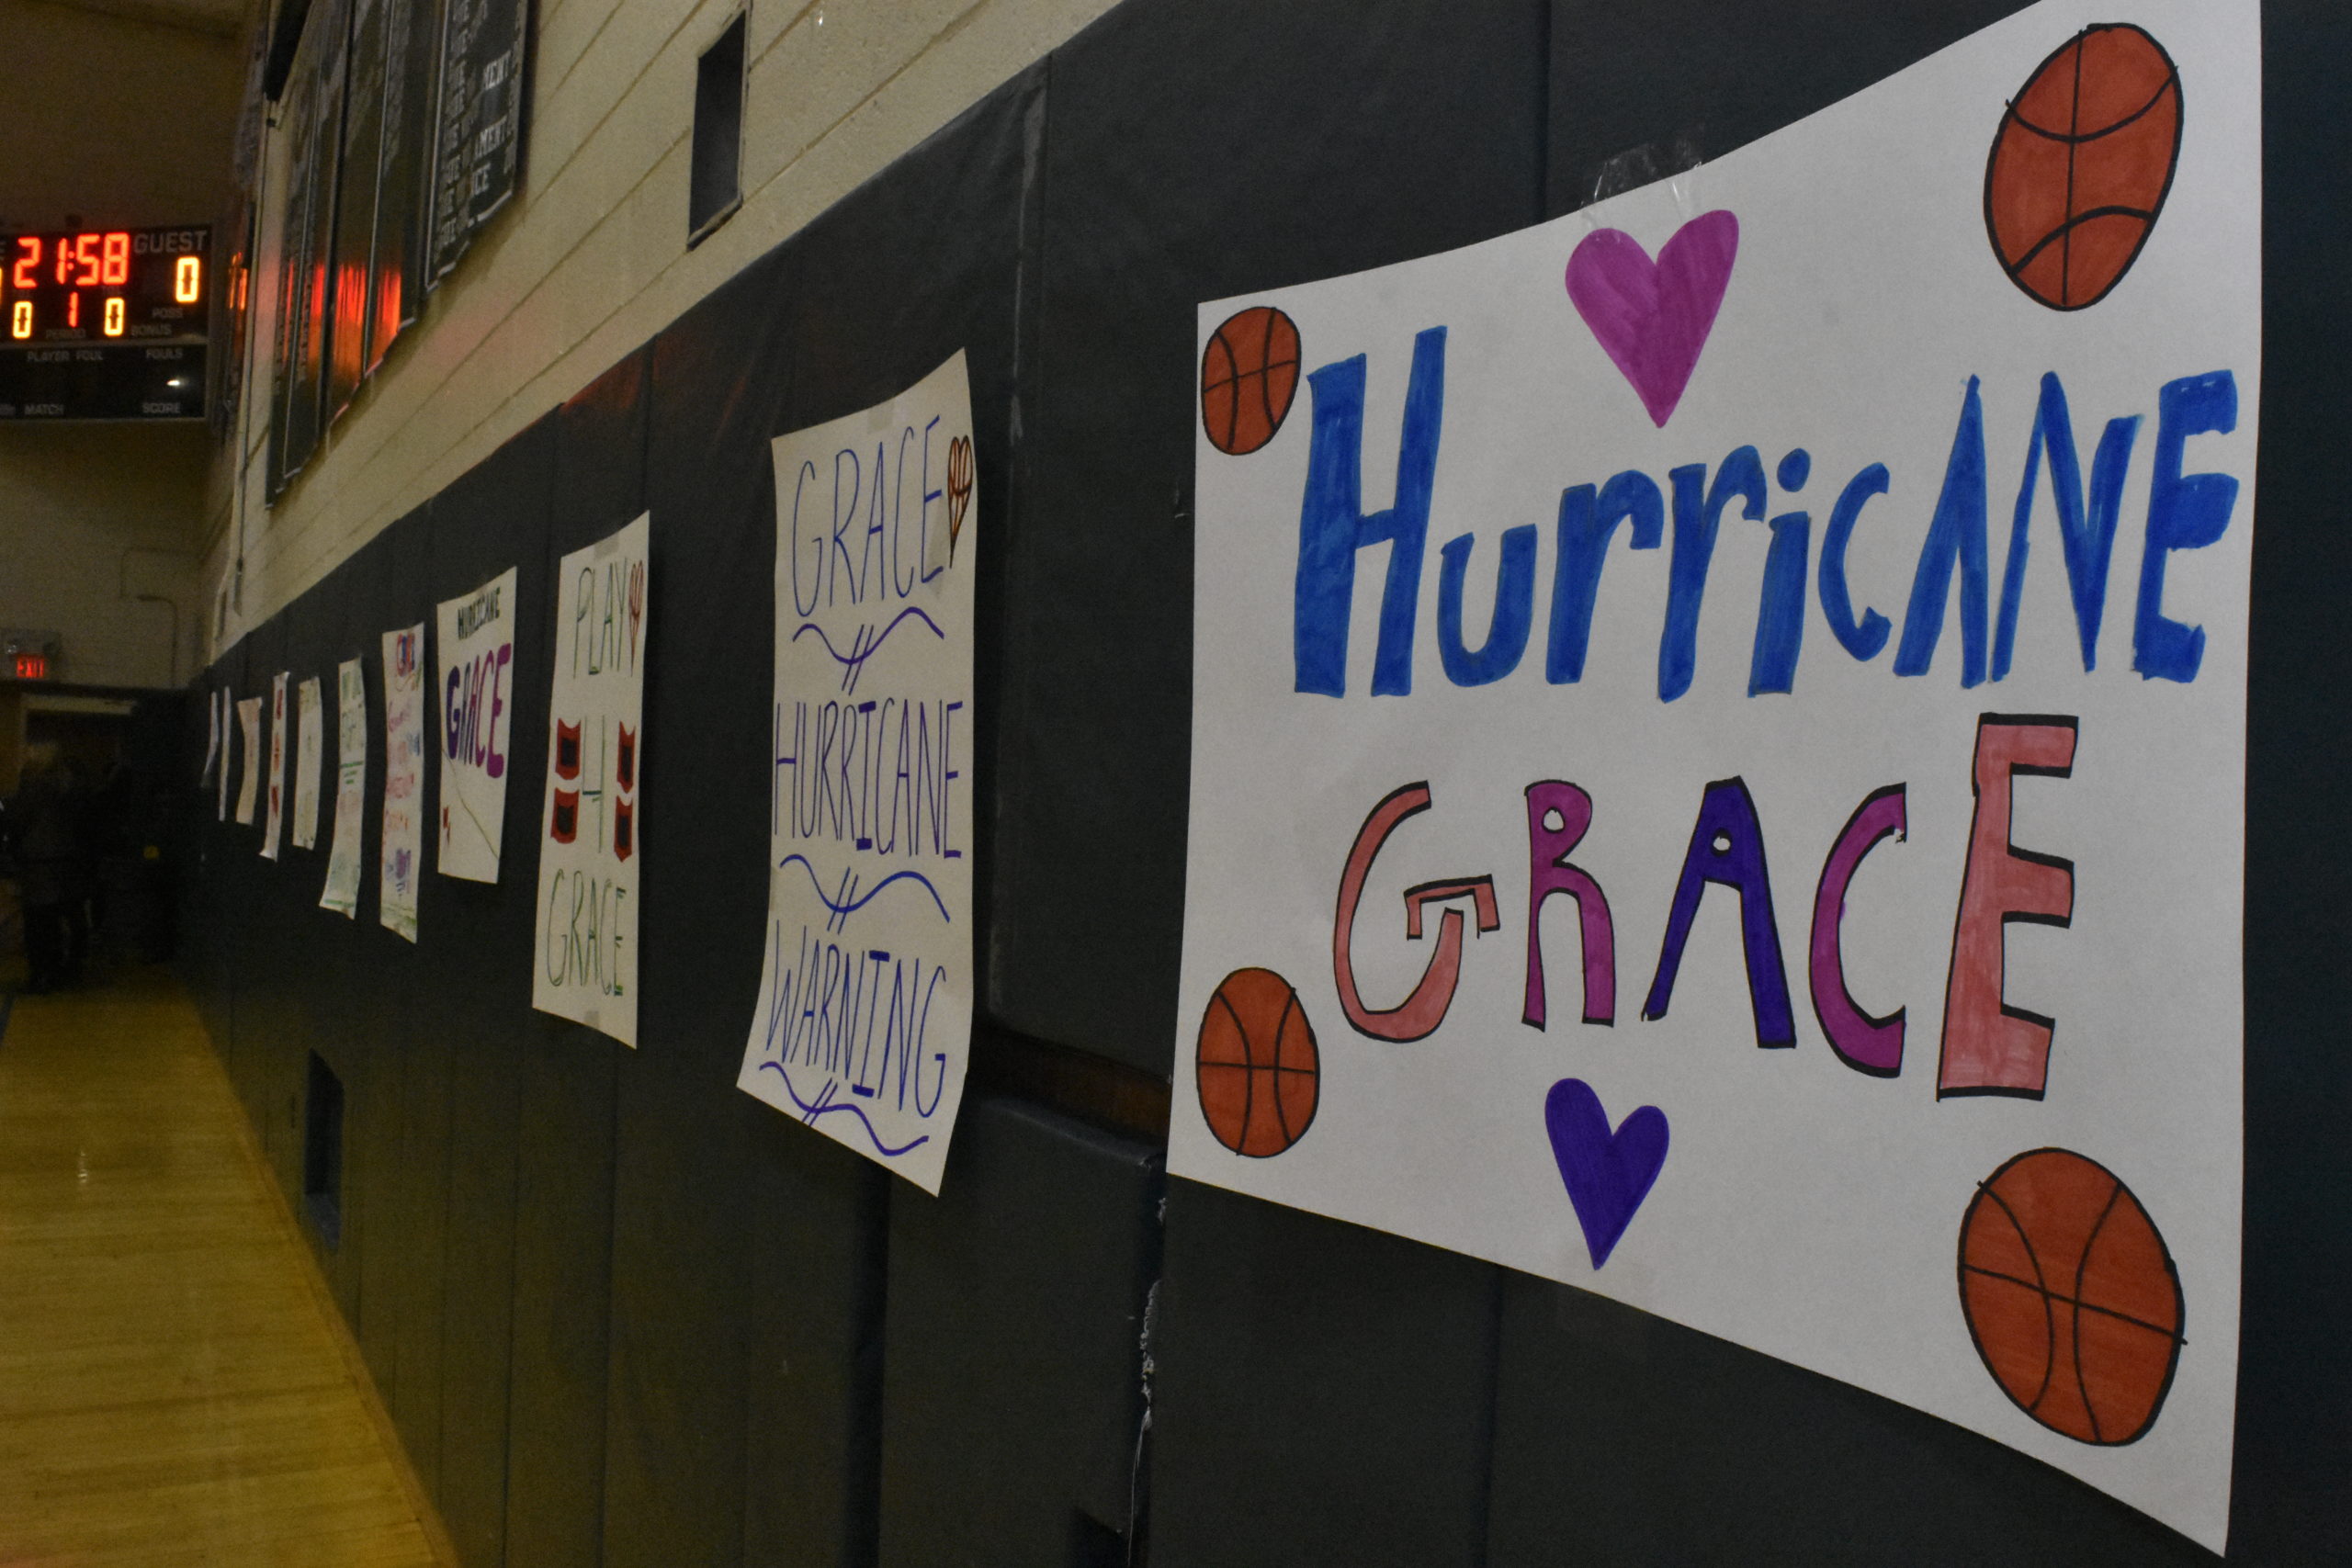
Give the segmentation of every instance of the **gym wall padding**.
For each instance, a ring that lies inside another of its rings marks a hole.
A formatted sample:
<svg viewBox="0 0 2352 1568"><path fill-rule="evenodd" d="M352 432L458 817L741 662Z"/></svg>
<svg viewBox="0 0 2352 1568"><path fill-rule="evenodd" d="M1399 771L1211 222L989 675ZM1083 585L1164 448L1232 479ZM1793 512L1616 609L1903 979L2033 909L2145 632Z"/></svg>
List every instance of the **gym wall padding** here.
<svg viewBox="0 0 2352 1568"><path fill-rule="evenodd" d="M1575 209L1603 187L1730 152L2018 8L2021 1L1676 0L1634 8L1587 0L1127 0L725 285L224 654L204 681L265 698L271 672L321 676L360 656L371 709L360 918L319 911L333 785L318 849L268 863L197 793L183 891L184 972L297 1212L303 1066L315 1050L345 1087L341 1239L313 1243L408 1450L469 1566L1081 1564L1510 1566L1655 1561L2194 1562L2203 1551L2030 1458L1905 1407L1563 1286L1163 1175L1161 1129L1074 1089L1073 1061L1117 1087L1165 1082L1175 1045L1189 751L1196 303L1432 253ZM976 792L981 994L973 1082L940 1199L927 1197L733 1089L759 976L773 640L773 436L880 402L961 348L968 354L981 491ZM2295 1563L2352 1555L2352 1378L2330 1305L2352 1287L2352 1058L2335 1045L2348 1002L2340 958L2347 636L2332 602L2352 562L2336 516L2351 461L2329 428L2352 355L2338 295L2347 174L2332 149L2351 17L2310 0L2267 0L2267 368L2248 770L2246 1269L2233 1561ZM652 512L639 1048L528 1009L553 578L560 557ZM384 705L379 637L509 566L520 568L513 757L502 881L488 887L426 874L417 945L376 922Z"/></svg>

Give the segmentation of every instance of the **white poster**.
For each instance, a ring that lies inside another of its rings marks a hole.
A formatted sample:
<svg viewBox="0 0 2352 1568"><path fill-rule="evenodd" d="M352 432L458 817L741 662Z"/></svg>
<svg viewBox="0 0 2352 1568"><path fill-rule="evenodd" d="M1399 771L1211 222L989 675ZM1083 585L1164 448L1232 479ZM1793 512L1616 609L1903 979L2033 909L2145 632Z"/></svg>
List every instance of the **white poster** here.
<svg viewBox="0 0 2352 1568"><path fill-rule="evenodd" d="M254 825L259 795L262 757L260 741L261 697L240 700L236 705L243 762L236 809L236 820L241 825Z"/></svg>
<svg viewBox="0 0 2352 1568"><path fill-rule="evenodd" d="M315 850L320 803L320 771L322 756L322 706L321 680L315 676L303 679L298 686L298 717L291 837L296 848Z"/></svg>
<svg viewBox="0 0 2352 1568"><path fill-rule="evenodd" d="M421 868L423 761L424 752L423 673L424 624L382 635L386 709L387 761L379 864L379 916L381 923L413 942L417 940L418 886Z"/></svg>
<svg viewBox="0 0 2352 1568"><path fill-rule="evenodd" d="M2227 1530L2239 1314L2243 765L2259 354L2260 21L2254 0L2047 0L1721 162L1453 254L1202 307L1191 821L1171 1170L1583 1287L1907 1403L2043 1459L2218 1550Z"/></svg>
<svg viewBox="0 0 2352 1568"><path fill-rule="evenodd" d="M773 440L777 504L770 886L762 986L738 1087L936 1193L962 1092L974 1004L972 902L973 581L978 513L967 367L962 352L890 403Z"/></svg>
<svg viewBox="0 0 2352 1568"><path fill-rule="evenodd" d="M617 533L564 558L560 570L551 682L549 762L542 810L533 1007L579 1021L632 1046L637 1043L638 898L642 823L638 793L643 769L642 696L649 578L650 517L642 514Z"/></svg>
<svg viewBox="0 0 2352 1568"><path fill-rule="evenodd" d="M437 727L441 792L436 869L446 875L483 882L497 881L506 794L516 570L512 568L474 592L438 604L436 646L440 674Z"/></svg>
<svg viewBox="0 0 2352 1568"><path fill-rule="evenodd" d="M320 907L356 919L362 869L364 795L367 766L367 715L363 666L357 658L338 665L338 740L335 809L327 874Z"/></svg>
<svg viewBox="0 0 2352 1568"><path fill-rule="evenodd" d="M284 671L272 678L265 827L261 853L264 858L278 859L284 817L288 712L287 697L288 674Z"/></svg>

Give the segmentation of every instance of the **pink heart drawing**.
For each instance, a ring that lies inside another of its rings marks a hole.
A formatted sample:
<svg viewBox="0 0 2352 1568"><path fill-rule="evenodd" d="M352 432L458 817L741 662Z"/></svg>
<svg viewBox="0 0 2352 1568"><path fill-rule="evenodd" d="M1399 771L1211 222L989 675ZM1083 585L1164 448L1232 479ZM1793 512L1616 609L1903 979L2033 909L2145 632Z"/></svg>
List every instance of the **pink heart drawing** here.
<svg viewBox="0 0 2352 1568"><path fill-rule="evenodd" d="M1667 424L1690 380L1723 300L1738 248L1738 221L1731 210L1718 209L1694 217L1668 240L1654 264L1640 243L1625 231L1606 228L1589 234L1573 252L1566 274L1566 292L1599 343L1629 381L1657 427Z"/></svg>

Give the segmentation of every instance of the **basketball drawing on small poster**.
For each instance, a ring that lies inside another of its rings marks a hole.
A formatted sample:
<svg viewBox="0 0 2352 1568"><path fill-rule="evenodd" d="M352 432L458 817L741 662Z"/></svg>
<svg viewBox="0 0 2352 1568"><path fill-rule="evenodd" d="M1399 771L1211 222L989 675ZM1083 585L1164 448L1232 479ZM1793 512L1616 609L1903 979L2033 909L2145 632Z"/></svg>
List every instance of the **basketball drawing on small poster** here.
<svg viewBox="0 0 2352 1568"><path fill-rule="evenodd" d="M1234 971L1215 991L1204 1012L1196 1046L1195 1079L1202 1112L1217 1142L1238 1155L1261 1158L1277 1156L1294 1145L1313 1123L1319 1096L1319 1056L1315 1033L1293 986L1271 970L1253 967Z"/></svg>
<svg viewBox="0 0 2352 1568"><path fill-rule="evenodd" d="M1227 455L1246 456L1266 446L1282 428L1295 399L1301 368L1301 344L1294 320L1278 308L1261 306L1236 312L1216 330L1204 354L1201 374L1202 417L1210 443Z"/></svg>
<svg viewBox="0 0 2352 1568"><path fill-rule="evenodd" d="M2143 1205L2120 1179L2095 1161L2067 1150L2045 1147L2017 1156L1981 1184L1962 1224L1959 1263L1960 1292L1970 1333L1988 1371L2013 1402L2041 1426L2086 1444L2118 1446L2136 1441L2154 1426L2171 1385L2183 1343L2184 1298L2170 1251Z"/></svg>
<svg viewBox="0 0 2352 1568"><path fill-rule="evenodd" d="M1987 232L2005 273L2030 297L2056 310L2079 310L2103 299L2130 270L2152 231L2170 188L2180 152L2184 111L2178 72L2161 43L2139 27L2117 24L2087 27L2044 60L2004 113L1985 169L1984 207Z"/></svg>

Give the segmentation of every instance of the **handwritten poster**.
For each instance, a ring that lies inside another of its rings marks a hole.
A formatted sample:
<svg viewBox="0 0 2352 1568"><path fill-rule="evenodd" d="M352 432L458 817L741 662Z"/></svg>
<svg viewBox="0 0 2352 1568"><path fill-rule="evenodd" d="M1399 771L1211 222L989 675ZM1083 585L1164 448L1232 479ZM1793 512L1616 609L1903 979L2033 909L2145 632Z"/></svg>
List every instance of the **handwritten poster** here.
<svg viewBox="0 0 2352 1568"><path fill-rule="evenodd" d="M259 795L261 766L260 728L262 698L256 697L239 701L236 705L243 760L243 765L236 808L236 820L241 825L254 825Z"/></svg>
<svg viewBox="0 0 2352 1568"><path fill-rule="evenodd" d="M533 1006L593 1027L632 1047L637 1043L638 892L642 846L639 787L645 763L642 699L649 576L650 517L641 515L616 534L563 558L560 570L550 708L549 764L542 809Z"/></svg>
<svg viewBox="0 0 2352 1568"><path fill-rule="evenodd" d="M971 854L972 637L978 512L967 365L961 353L891 402L773 441L777 504L770 886L762 986L738 1087L935 1193L961 1097L974 1004Z"/></svg>
<svg viewBox="0 0 2352 1568"><path fill-rule="evenodd" d="M437 605L437 644L440 675L437 731L441 785L437 869L446 875L492 883L498 876L506 792L516 569L511 569L474 592Z"/></svg>
<svg viewBox="0 0 2352 1568"><path fill-rule="evenodd" d="M286 775L288 713L287 694L288 675L284 671L274 677L272 688L264 840L260 853L266 858L278 859L284 817L284 786Z"/></svg>
<svg viewBox="0 0 2352 1568"><path fill-rule="evenodd" d="M362 869L364 795L367 766L367 717L364 672L360 660L353 659L338 665L338 740L335 809L327 874L320 907L356 919Z"/></svg>
<svg viewBox="0 0 2352 1568"><path fill-rule="evenodd" d="M2134 0L2098 11L2049 0L1723 160L1532 229L1379 271L1219 301L1200 309L1193 749L1172 1170L1586 1288L1910 1404L2045 1460L2219 1550L2228 1524L2239 1306L2244 729L2259 355L2259 14L2252 0Z"/></svg>
<svg viewBox="0 0 2352 1568"><path fill-rule="evenodd" d="M320 803L320 772L322 757L322 702L320 678L308 676L298 685L298 715L292 836L296 848L315 850Z"/></svg>
<svg viewBox="0 0 2352 1568"><path fill-rule="evenodd" d="M422 796L424 746L423 676L424 624L383 635L383 650L387 758L379 868L379 917L381 923L413 942L417 940L418 895L422 844Z"/></svg>

